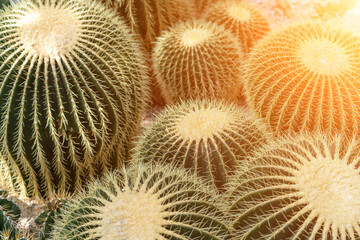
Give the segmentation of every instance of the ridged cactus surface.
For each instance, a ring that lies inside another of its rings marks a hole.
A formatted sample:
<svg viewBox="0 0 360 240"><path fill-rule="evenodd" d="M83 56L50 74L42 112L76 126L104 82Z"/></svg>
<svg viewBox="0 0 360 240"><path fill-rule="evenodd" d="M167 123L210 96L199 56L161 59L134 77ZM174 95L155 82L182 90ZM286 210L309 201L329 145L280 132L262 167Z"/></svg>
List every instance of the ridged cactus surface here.
<svg viewBox="0 0 360 240"><path fill-rule="evenodd" d="M262 14L261 10L247 3L242 0L226 0L224 1L218 1L214 3L209 5L206 9L203 18L207 21L211 21L223 25L227 29L231 30L232 33L237 37L238 41L241 45L245 52L249 53L251 49L256 42L267 34L270 30L269 23L266 17Z"/></svg>
<svg viewBox="0 0 360 240"><path fill-rule="evenodd" d="M80 187L83 179L96 176L107 168L119 166L121 161L126 160L131 139L136 130L144 108L146 97L146 71L139 44L124 22L113 13L98 3L88 0L57 0L39 1L24 1L0 14L0 148L2 156L0 174L8 185L13 187L18 193L33 196L45 197Z"/></svg>
<svg viewBox="0 0 360 240"><path fill-rule="evenodd" d="M133 31L141 36L142 42L147 50L151 50L154 41L164 30L178 22L186 20L195 17L195 5L193 0L117 0L102 0L105 4L114 9L122 16L125 18L130 25Z"/></svg>
<svg viewBox="0 0 360 240"><path fill-rule="evenodd" d="M90 184L88 191L79 196L69 204L60 220L56 222L55 230L52 234L52 240L98 239L135 240L173 239L226 240L229 233L226 224L222 222L223 214L219 209L216 200L216 191L196 177L181 169L170 166L154 166L147 164L134 166L129 169L110 174L101 181Z"/></svg>
<svg viewBox="0 0 360 240"><path fill-rule="evenodd" d="M329 240L346 239L351 240L360 239L360 171L359 142L353 141L349 144L344 144L344 140L338 136L331 139L322 135L311 135L305 134L294 137L284 138L276 142L270 143L257 151L256 155L249 160L246 168L239 169L233 178L229 193L232 200L230 212L233 217L233 226L236 230L235 234L237 238L246 240L251 239L257 240L264 239L285 240L296 239L318 239Z"/></svg>
<svg viewBox="0 0 360 240"><path fill-rule="evenodd" d="M231 172L235 170L236 166L243 164L246 159L255 149L268 140L269 136L263 123L247 110L223 101L190 101L168 107L164 112L160 113L149 128L143 134L138 143L134 156L137 161L152 162L169 162L195 170L199 175L205 177L212 183L220 188L226 183Z"/></svg>
<svg viewBox="0 0 360 240"><path fill-rule="evenodd" d="M235 99L241 89L242 84L241 79L243 73L241 70L244 54L236 39L230 32L220 25L200 20L180 23L166 31L158 38L153 51L153 57L154 68L163 96L167 102L175 102L180 100L213 98L226 99Z"/></svg>
<svg viewBox="0 0 360 240"><path fill-rule="evenodd" d="M358 134L360 119L359 111L360 107L360 47L360 37L343 30L332 23L315 21L298 24L294 24L286 27L263 38L253 50L246 67L245 80L247 98L250 106L268 123L275 132L279 133L285 131L301 132L305 130L312 131L324 131L332 134L344 132L349 135Z"/></svg>

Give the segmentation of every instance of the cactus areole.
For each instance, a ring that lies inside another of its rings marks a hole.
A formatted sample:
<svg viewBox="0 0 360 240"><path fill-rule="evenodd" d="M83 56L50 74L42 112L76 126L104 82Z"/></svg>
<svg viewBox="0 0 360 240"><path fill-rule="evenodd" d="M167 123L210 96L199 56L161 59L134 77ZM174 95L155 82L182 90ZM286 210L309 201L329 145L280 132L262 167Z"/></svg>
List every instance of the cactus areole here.
<svg viewBox="0 0 360 240"><path fill-rule="evenodd" d="M34 1L23 2L0 13L0 148L3 158L0 163L0 173L5 179L18 193L30 196L45 197L60 191L71 191L81 186L84 177L95 176L107 169L119 165L119 159L127 159L128 145L138 123L144 104L145 71L142 56L139 51L139 46L122 20L99 4L89 0L64 0Z"/></svg>

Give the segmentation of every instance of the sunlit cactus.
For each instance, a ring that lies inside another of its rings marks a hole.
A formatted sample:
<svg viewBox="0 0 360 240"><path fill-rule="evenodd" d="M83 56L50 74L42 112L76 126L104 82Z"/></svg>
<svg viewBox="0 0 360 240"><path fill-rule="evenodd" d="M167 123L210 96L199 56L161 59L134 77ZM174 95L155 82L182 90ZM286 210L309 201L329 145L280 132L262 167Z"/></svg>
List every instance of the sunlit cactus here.
<svg viewBox="0 0 360 240"><path fill-rule="evenodd" d="M338 136L332 139L323 135L313 135L305 134L294 137L287 137L271 143L258 150L254 157L250 158L246 167L238 170L231 182L229 193L232 200L230 211L233 221L233 225L236 230L237 239L273 239L277 240L304 239L322 239L326 240L345 239L354 240L360 238L360 170L359 143L355 140L345 144L343 139Z"/></svg>
<svg viewBox="0 0 360 240"><path fill-rule="evenodd" d="M134 158L138 161L153 162L169 162L195 170L199 175L205 177L212 183L220 188L226 183L230 174L237 166L242 164L246 159L255 149L268 140L269 136L264 125L252 114L247 110L234 105L219 101L207 102L209 101L191 101L169 107L158 115L150 127L144 132L139 141L135 150Z"/></svg>
<svg viewBox="0 0 360 240"><path fill-rule="evenodd" d="M216 24L199 20L181 23L163 33L158 39L154 48L153 55L153 60L155 72L164 97L167 102L175 102L179 100L216 98L223 99L235 99L237 94L241 91L241 78L243 74L241 68L244 54L236 39L231 33L221 26Z"/></svg>
<svg viewBox="0 0 360 240"><path fill-rule="evenodd" d="M52 233L52 239L60 240L85 239L89 240L96 239L136 240L173 239L223 240L228 239L229 230L223 221L224 215L218 206L216 191L200 179L179 168L168 166L153 166L149 164L144 165L134 166L127 170L123 170L107 176L101 181L90 184L88 191L75 198L64 211L64 213L56 223L55 229Z"/></svg>
<svg viewBox="0 0 360 240"><path fill-rule="evenodd" d="M161 32L172 26L179 21L183 21L195 17L195 5L193 0L117 0L102 0L105 4L114 9L122 16L124 16L134 32L140 35L144 45L147 50L150 50L155 39L157 37L161 34Z"/></svg>
<svg viewBox="0 0 360 240"><path fill-rule="evenodd" d="M146 71L140 45L122 20L98 3L88 0L73 0L65 1L59 0L37 1L23 1L0 15L0 148L2 156L0 175L8 178L2 181L12 184L12 188L22 195L44 197L76 189L82 185L82 180L98 175L106 169L119 166L120 162L127 159L132 137L136 130L145 106L146 96Z"/></svg>
<svg viewBox="0 0 360 240"><path fill-rule="evenodd" d="M271 127L275 132L280 133L284 131L301 132L305 130L314 131L324 131L332 134L337 133L358 134L360 119L359 111L360 107L360 47L360 37L324 22L316 21L289 26L262 39L254 49L246 66L245 79L246 91L249 104Z"/></svg>
<svg viewBox="0 0 360 240"><path fill-rule="evenodd" d="M206 9L203 16L205 20L214 22L220 24L222 24L225 28L230 30L237 38L239 42L246 52L248 53L256 42L267 34L270 30L269 23L267 19L260 10L253 6L247 3L242 0L227 0L225 1L218 1L213 4L209 5Z"/></svg>

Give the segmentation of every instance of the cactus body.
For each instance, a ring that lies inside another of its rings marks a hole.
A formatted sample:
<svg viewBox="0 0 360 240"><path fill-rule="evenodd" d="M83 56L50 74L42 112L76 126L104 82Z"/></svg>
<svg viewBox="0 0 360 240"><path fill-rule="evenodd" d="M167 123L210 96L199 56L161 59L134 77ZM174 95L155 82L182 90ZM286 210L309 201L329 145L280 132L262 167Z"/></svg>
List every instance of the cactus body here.
<svg viewBox="0 0 360 240"><path fill-rule="evenodd" d="M129 169L109 175L100 182L92 183L89 188L88 192L81 195L71 202L60 219L56 224L55 230L52 234L52 239L61 240L99 239L136 240L141 239L145 240L162 239L184 239L214 240L227 239L228 229L222 221L223 215L215 201L216 191L196 177L183 170L168 166L153 166L149 164L144 165L134 166Z"/></svg>
<svg viewBox="0 0 360 240"><path fill-rule="evenodd" d="M254 157L250 158L247 166L234 175L229 193L232 200L230 211L233 218L233 225L236 230L237 239L277 239L281 240L300 239L319 239L330 240L345 239L354 240L360 238L360 176L359 172L360 158L358 154L359 148L358 142L354 141L349 144L344 144L342 137L329 138L322 135L305 135L290 138L286 138L270 143L257 151Z"/></svg>
<svg viewBox="0 0 360 240"><path fill-rule="evenodd" d="M220 188L227 182L229 174L249 156L253 150L266 141L268 136L265 126L252 114L246 110L237 106L219 101L210 102L206 101L196 101L192 102L186 102L168 108L155 119L151 127L148 128L140 139L136 148L135 157L138 161L153 162L169 162L180 165L194 170Z"/></svg>
<svg viewBox="0 0 360 240"><path fill-rule="evenodd" d="M169 103L174 101L202 98L200 99L214 98L234 100L241 89L241 79L242 74L241 67L243 59L243 52L234 36L220 25L199 20L181 23L166 31L159 37L154 48L153 55L153 60L155 72L157 76L157 80L160 86L165 99Z"/></svg>
<svg viewBox="0 0 360 240"><path fill-rule="evenodd" d="M0 148L2 156L0 175L7 178L6 182L22 195L45 197L76 189L82 185L84 178L96 176L108 168L119 166L120 160L127 159L131 138L135 132L145 105L146 93L146 73L139 44L123 21L99 4L88 0L71 0L67 1L52 0L48 1L25 1L0 14Z"/></svg>
<svg viewBox="0 0 360 240"><path fill-rule="evenodd" d="M177 22L186 20L194 17L195 13L194 11L195 7L192 0L170 0L172 1L164 0L101 0L105 3L119 12L121 16L124 16L134 32L140 35L145 48L150 51L155 38L159 36L161 32L177 23Z"/></svg>
<svg viewBox="0 0 360 240"><path fill-rule="evenodd" d="M19 208L14 202L7 198L8 196L8 192L4 190L0 190L0 239L7 239L12 240L16 238L18 234L18 230L17 230L15 222L19 219L20 215L20 210Z"/></svg>
<svg viewBox="0 0 360 240"><path fill-rule="evenodd" d="M351 32L347 32L328 23L316 21L291 25L262 39L250 55L245 74L246 94L250 105L271 127L275 132L279 133L284 131L301 132L305 130L312 131L324 131L332 134L344 132L349 135L358 133L360 118L358 113L360 109L360 64L358 60L360 56L360 38Z"/></svg>
<svg viewBox="0 0 360 240"><path fill-rule="evenodd" d="M214 22L220 24L222 24L225 28L230 30L237 38L239 42L243 48L245 52L249 53L252 47L256 42L267 34L270 30L269 23L265 16L261 12L261 11L245 2L242 0L227 0L225 1L219 1L215 3L210 5L206 9L203 16L205 20Z"/></svg>

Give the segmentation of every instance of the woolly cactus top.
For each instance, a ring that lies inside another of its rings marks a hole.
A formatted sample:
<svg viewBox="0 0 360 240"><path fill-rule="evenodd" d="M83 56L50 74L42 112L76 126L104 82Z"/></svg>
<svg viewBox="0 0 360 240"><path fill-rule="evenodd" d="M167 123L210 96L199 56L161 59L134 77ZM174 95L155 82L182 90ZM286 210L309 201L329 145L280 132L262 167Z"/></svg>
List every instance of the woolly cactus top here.
<svg viewBox="0 0 360 240"><path fill-rule="evenodd" d="M72 5L60 5L56 6L47 4L43 5L34 5L30 3L27 11L13 22L17 27L16 31L20 40L24 46L26 52L29 52L35 55L40 55L46 57L57 57L69 53L69 51L73 50L78 42L79 35L81 32L81 23L78 17L80 13L75 13Z"/></svg>

